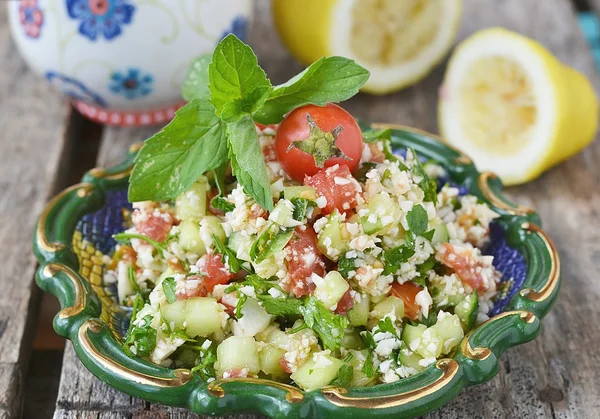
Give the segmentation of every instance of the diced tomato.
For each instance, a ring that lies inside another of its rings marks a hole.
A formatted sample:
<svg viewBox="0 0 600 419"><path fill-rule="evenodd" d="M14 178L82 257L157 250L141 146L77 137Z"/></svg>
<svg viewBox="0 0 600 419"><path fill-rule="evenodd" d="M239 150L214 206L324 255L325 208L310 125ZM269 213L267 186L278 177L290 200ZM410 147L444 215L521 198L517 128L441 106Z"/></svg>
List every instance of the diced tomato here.
<svg viewBox="0 0 600 419"><path fill-rule="evenodd" d="M266 129L267 127L272 129L275 130L277 129L277 125L273 124L266 125L259 123L255 123L256 126L262 131Z"/></svg>
<svg viewBox="0 0 600 419"><path fill-rule="evenodd" d="M221 304L225 307L225 312L231 316L234 316L235 311L235 307L230 305L221 297L218 301Z"/></svg>
<svg viewBox="0 0 600 419"><path fill-rule="evenodd" d="M462 282L468 285L472 288L479 291L486 291L486 287L479 271L481 270L482 265L472 258L468 249L462 250L449 243L444 243L444 250L442 254L438 256L442 263L455 272Z"/></svg>
<svg viewBox="0 0 600 419"><path fill-rule="evenodd" d="M289 374L293 373L293 370L291 364L284 358L286 357L281 357L279 364L282 369L285 373Z"/></svg>
<svg viewBox="0 0 600 419"><path fill-rule="evenodd" d="M136 230L141 234L146 236L158 242L161 242L165 240L174 223L173 217L167 213L157 214L153 213L149 213L144 216L140 216L137 209L132 217Z"/></svg>
<svg viewBox="0 0 600 419"><path fill-rule="evenodd" d="M372 143L369 143L368 146L370 150L371 154L370 162L380 163L383 163L385 159L385 154L378 148L376 144Z"/></svg>
<svg viewBox="0 0 600 419"><path fill-rule="evenodd" d="M338 314L342 315L346 313L353 307L354 303L354 299L351 294L349 289L342 297L338 303L337 304L336 308L335 313Z"/></svg>
<svg viewBox="0 0 600 419"><path fill-rule="evenodd" d="M197 266L201 274L204 275L204 285L209 292L212 292L216 284L227 284L234 276L224 264L222 260L222 256L218 254L206 254L197 262Z"/></svg>
<svg viewBox="0 0 600 419"><path fill-rule="evenodd" d="M178 259L176 258L172 258L167 261L167 263L168 267L172 269L175 272L180 273L184 273L186 272L182 262Z"/></svg>
<svg viewBox="0 0 600 419"><path fill-rule="evenodd" d="M265 220L268 216L268 213L259 205L255 203L249 208L248 212L248 216L249 218L254 220L260 218L265 218Z"/></svg>
<svg viewBox="0 0 600 419"><path fill-rule="evenodd" d="M176 298L179 300L183 300L195 297L204 297L208 295L208 291L205 285L205 277L200 275L193 275L186 278L186 286L179 288L176 292Z"/></svg>
<svg viewBox="0 0 600 419"><path fill-rule="evenodd" d="M322 209L323 214L329 214L336 209L342 213L347 212L353 209L357 206L356 194L360 192L358 184L351 174L347 165L337 165L320 171L313 176L304 178L304 184L314 188L319 196L326 199L325 205Z"/></svg>
<svg viewBox="0 0 600 419"><path fill-rule="evenodd" d="M223 372L223 378L244 378L248 376L248 372L244 369L240 369L236 368L237 369L229 369Z"/></svg>
<svg viewBox="0 0 600 419"><path fill-rule="evenodd" d="M320 276L324 276L325 272L325 266L317 246L317 238L316 234L312 228L307 226L303 231L298 227L286 247L288 251L286 258L287 262L287 266L291 281L289 291L294 294L297 298L309 294L314 290L315 286L308 278L314 273Z"/></svg>
<svg viewBox="0 0 600 419"><path fill-rule="evenodd" d="M127 245L121 245L118 250L114 253L112 261L110 265L109 264L109 269L113 270L117 268L118 262L122 261L131 262L131 265L135 267L137 259L137 254L131 246Z"/></svg>
<svg viewBox="0 0 600 419"><path fill-rule="evenodd" d="M269 144L267 144L262 147L262 152L265 158L266 163L267 162L272 162L277 161L277 158L275 146L274 142Z"/></svg>
<svg viewBox="0 0 600 419"><path fill-rule="evenodd" d="M391 294L401 299L404 303L404 311L406 316L413 320L419 319L421 312L421 308L415 301L416 295L424 288L410 281L402 284L396 282L392 285Z"/></svg>

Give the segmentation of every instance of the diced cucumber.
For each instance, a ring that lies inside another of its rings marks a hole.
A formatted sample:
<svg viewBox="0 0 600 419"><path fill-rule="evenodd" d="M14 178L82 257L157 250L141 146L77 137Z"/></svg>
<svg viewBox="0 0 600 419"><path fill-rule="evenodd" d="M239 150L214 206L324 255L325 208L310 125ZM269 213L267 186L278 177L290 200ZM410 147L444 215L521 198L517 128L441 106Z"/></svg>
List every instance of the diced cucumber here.
<svg viewBox="0 0 600 419"><path fill-rule="evenodd" d="M458 315L454 314L446 316L441 319L438 319L437 323L430 328L437 336L441 342L441 354L449 354L460 342L464 336L464 332Z"/></svg>
<svg viewBox="0 0 600 419"><path fill-rule="evenodd" d="M300 224L299 222L294 219L293 214L294 206L290 201L285 199L280 199L274 209L271 212L269 216L269 220L281 226L286 227L294 227Z"/></svg>
<svg viewBox="0 0 600 419"><path fill-rule="evenodd" d="M302 198L314 201L318 198L315 189L310 186L290 186L284 188L284 199L289 200L293 198Z"/></svg>
<svg viewBox="0 0 600 419"><path fill-rule="evenodd" d="M435 276L431 279L432 294L433 302L437 308L441 308L454 307L465 299L464 286L459 278L455 275Z"/></svg>
<svg viewBox="0 0 600 419"><path fill-rule="evenodd" d="M328 355L319 355L318 358L325 358L325 360L318 359L314 356L297 369L294 373L291 374L291 378L303 389L309 391L315 389L321 388L329 384L332 380L336 378L338 371L344 363L343 361Z"/></svg>
<svg viewBox="0 0 600 419"><path fill-rule="evenodd" d="M200 223L196 220L187 219L181 222L179 226L179 244L182 249L188 252L201 256L206 253L206 247L200 236Z"/></svg>
<svg viewBox="0 0 600 419"><path fill-rule="evenodd" d="M230 249L235 253L237 253L240 246L243 245L245 240L242 233L240 232L232 232L227 241L227 247Z"/></svg>
<svg viewBox="0 0 600 419"><path fill-rule="evenodd" d="M398 204L389 195L379 194L372 197L367 203L366 209L368 210L368 214L361 216L361 223L366 234L372 234L386 229L395 224L399 216Z"/></svg>
<svg viewBox="0 0 600 419"><path fill-rule="evenodd" d="M187 300L177 300L170 304L166 303L166 304L161 305L160 311L163 318L169 325L173 324L175 329L184 329L184 324L186 320L186 310Z"/></svg>
<svg viewBox="0 0 600 419"><path fill-rule="evenodd" d="M344 331L344 335L342 339L342 347L346 349L363 349L364 345L363 341L359 333L359 330L355 328L349 328Z"/></svg>
<svg viewBox="0 0 600 419"><path fill-rule="evenodd" d="M211 334L221 330L221 320L223 310L215 298L205 297L195 297L187 300L186 311L186 334L192 338L198 336L207 337Z"/></svg>
<svg viewBox="0 0 600 419"><path fill-rule="evenodd" d="M348 311L347 315L350 325L355 326L366 326L368 321L369 315L369 297L366 295L361 295L360 301L354 303L354 306Z"/></svg>
<svg viewBox="0 0 600 419"><path fill-rule="evenodd" d="M241 308L242 317L234 322L233 321L232 330L235 336L254 336L268 327L273 317L267 313L265 309L253 298L247 298Z"/></svg>
<svg viewBox="0 0 600 419"><path fill-rule="evenodd" d="M348 363L353 369L353 377L351 382L350 387L362 387L370 385L374 383L376 379L376 375L371 376L373 377L368 377L362 370L369 351L367 349L359 350L352 350L348 351L353 355L351 359Z"/></svg>
<svg viewBox="0 0 600 419"><path fill-rule="evenodd" d="M280 361L285 354L284 350L277 348L269 344L267 344L262 347L258 353L259 360L260 370L267 374L271 375L274 378L281 378L287 375L283 370L280 365Z"/></svg>
<svg viewBox="0 0 600 419"><path fill-rule="evenodd" d="M469 295L462 301L455 306L454 312L460 320L464 331L467 332L471 330L475 324L479 304L478 301L478 296L477 292L473 292L475 293Z"/></svg>
<svg viewBox="0 0 600 419"><path fill-rule="evenodd" d="M446 224L443 223L438 225L434 228L434 234L431 242L434 244L447 243L449 240L448 230L447 229Z"/></svg>
<svg viewBox="0 0 600 419"><path fill-rule="evenodd" d="M342 215L336 210L328 216L328 221L318 234L318 247L320 251L332 261L336 261L349 250L349 242L347 232L343 222Z"/></svg>
<svg viewBox="0 0 600 419"><path fill-rule="evenodd" d="M280 331L278 323L272 323L266 328L262 331L258 333L255 337L256 340L262 342L268 342L271 335L277 331Z"/></svg>
<svg viewBox="0 0 600 419"><path fill-rule="evenodd" d="M245 337L231 336L218 345L217 350L217 360L215 363L215 369L218 375L223 376L224 371L247 369L250 374L257 374L260 370L260 365L256 343L254 337Z"/></svg>
<svg viewBox="0 0 600 419"><path fill-rule="evenodd" d="M426 325L419 324L414 326L409 324L404 326L401 337L402 339L410 349L414 351L419 344L420 344L420 340L421 336L427 329Z"/></svg>
<svg viewBox="0 0 600 419"><path fill-rule="evenodd" d="M394 313L396 319L402 319L404 316L404 302L400 299L394 296L388 296L386 299L375 305L375 306L369 315L378 319L382 319L388 315L392 312Z"/></svg>
<svg viewBox="0 0 600 419"><path fill-rule="evenodd" d="M350 287L347 281L336 271L331 271L323 278L315 281L316 288L313 295L318 299L322 301L326 308L330 308L336 305L342 297L348 290Z"/></svg>
<svg viewBox="0 0 600 419"><path fill-rule="evenodd" d="M206 177L202 176L191 187L188 191L182 193L176 198L175 205L175 215L180 220L198 220L206 214L206 209L207 193L211 189Z"/></svg>
<svg viewBox="0 0 600 419"><path fill-rule="evenodd" d="M222 222L220 218L216 216L212 215L208 215L204 217L200 220L201 231L200 229L201 235L209 234L217 236L221 241L226 241L226 236L224 230L222 226ZM203 230L207 228L207 231Z"/></svg>
<svg viewBox="0 0 600 419"><path fill-rule="evenodd" d="M402 341L398 355L398 362L405 367L414 368L418 373L426 368L419 364L419 361L423 359L422 356L410 350L406 344Z"/></svg>
<svg viewBox="0 0 600 419"><path fill-rule="evenodd" d="M436 358L440 356L442 352L443 348L443 344L442 340L438 334L437 335L438 330L433 328L434 327L429 327L422 333L419 339L419 345L413 350L425 358ZM410 346L412 350L412 345L410 345Z"/></svg>

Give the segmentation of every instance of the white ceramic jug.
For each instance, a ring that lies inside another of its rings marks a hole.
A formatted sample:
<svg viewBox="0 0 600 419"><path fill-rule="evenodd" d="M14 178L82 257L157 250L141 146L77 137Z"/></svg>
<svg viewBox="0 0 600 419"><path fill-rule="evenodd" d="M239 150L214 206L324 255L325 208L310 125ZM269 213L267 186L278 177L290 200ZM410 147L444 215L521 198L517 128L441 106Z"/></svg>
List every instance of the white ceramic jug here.
<svg viewBox="0 0 600 419"><path fill-rule="evenodd" d="M190 63L199 55L212 52L217 42L228 33L233 33L243 40L246 35L252 10L251 0L17 0L8 2L10 24L13 37L23 56L33 70L43 76L60 91L71 98L76 108L89 118L106 124L125 125L144 125L166 122L182 102L180 87Z"/></svg>

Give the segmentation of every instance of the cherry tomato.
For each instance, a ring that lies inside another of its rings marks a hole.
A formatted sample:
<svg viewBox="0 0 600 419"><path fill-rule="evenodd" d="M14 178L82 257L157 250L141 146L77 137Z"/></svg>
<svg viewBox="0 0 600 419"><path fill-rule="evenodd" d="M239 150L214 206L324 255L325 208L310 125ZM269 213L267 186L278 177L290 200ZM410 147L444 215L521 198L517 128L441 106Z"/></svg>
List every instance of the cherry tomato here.
<svg viewBox="0 0 600 419"><path fill-rule="evenodd" d="M455 272L462 282L468 285L472 288L479 291L486 291L486 287L480 273L478 272L481 265L470 256L468 252L464 251L461 251L451 244L447 243L444 243L444 250L441 256L441 262Z"/></svg>
<svg viewBox="0 0 600 419"><path fill-rule="evenodd" d="M354 299L351 294L349 289L342 297L338 303L337 304L335 311L336 314L338 314L342 315L348 312L354 305Z"/></svg>
<svg viewBox="0 0 600 419"><path fill-rule="evenodd" d="M316 124L317 129L323 133L332 132L339 126L341 129L334 143L348 159L341 157L330 157L324 163L323 167L328 167L338 164L346 164L352 172L358 167L363 149L362 133L355 119L344 109L334 104L329 104L323 107L312 105L307 105L294 110L286 116L277 129L275 137L275 143L277 158L282 167L289 176L298 182L302 182L305 176L311 176L317 173L321 168L316 166L315 159L312 155L293 146L289 148L294 141L305 141L311 137L311 129L309 125L308 114Z"/></svg>
<svg viewBox="0 0 600 419"><path fill-rule="evenodd" d="M197 266L200 272L204 277L203 283L208 292L212 292L216 284L227 284L234 276L224 264L222 260L222 256L218 254L206 254L198 261Z"/></svg>
<svg viewBox="0 0 600 419"><path fill-rule="evenodd" d="M325 272L325 267L321 258L321 254L317 246L317 238L316 234L312 228L307 226L304 230L297 228L289 243L287 244L288 254L286 258L288 271L290 275L290 283L289 292L293 293L297 298L311 293L315 287L314 283L307 281L313 272L320 276L324 276Z"/></svg>
<svg viewBox="0 0 600 419"><path fill-rule="evenodd" d="M312 186L316 191L318 196L326 199L325 205L322 209L323 214L329 214L336 209L341 213L347 212L353 209L357 206L356 194L360 192L358 184L351 174L347 165L340 165L338 166L329 168L320 171L311 177L306 177L304 181L305 185Z"/></svg>
<svg viewBox="0 0 600 419"><path fill-rule="evenodd" d="M133 215L132 218L135 228L139 233L148 237L158 242L161 242L165 240L174 222L173 217L169 214L161 214L149 213L145 217Z"/></svg>
<svg viewBox="0 0 600 419"><path fill-rule="evenodd" d="M391 292L396 297L401 299L404 303L404 311L406 316L413 320L419 319L421 312L421 308L415 301L416 296L423 288L418 285L414 283L409 281L402 284L396 282L392 285Z"/></svg>

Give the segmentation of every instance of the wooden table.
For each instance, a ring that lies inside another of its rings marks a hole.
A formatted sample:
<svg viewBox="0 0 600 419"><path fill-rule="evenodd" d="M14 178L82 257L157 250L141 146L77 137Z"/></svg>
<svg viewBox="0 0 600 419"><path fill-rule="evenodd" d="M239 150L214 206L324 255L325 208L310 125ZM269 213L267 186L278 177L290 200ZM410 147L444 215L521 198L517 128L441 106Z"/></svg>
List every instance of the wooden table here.
<svg viewBox="0 0 600 419"><path fill-rule="evenodd" d="M3 260L0 278L0 417L18 417L22 411L30 418L50 417L54 409L54 418L106 418L197 417L182 410L153 405L113 390L92 376L76 358L70 343L66 344L61 374L40 377L39 371L48 365L41 350L31 350L42 295L33 282L35 262L30 250L31 232L36 218L48 198L94 164L105 166L119 162L130 145L145 138L156 129L101 128L83 120L39 78L28 70L9 37L5 7L0 4L0 145L0 245ZM510 350L502 357L499 375L484 385L467 389L453 402L427 417L435 418L484 417L520 418L543 417L571 418L600 417L600 310L597 302L600 297L600 216L600 164L600 143L596 142L582 153L550 171L534 182L507 191L515 200L538 209L547 231L557 244L562 260L564 282L558 302L545 320L542 334L533 342ZM477 29L499 25L536 38L563 60L586 74L600 92L600 82L587 47L577 27L574 6L567 0L465 0L464 16L459 38L463 39ZM401 123L436 132L436 94L444 71L443 65L417 86L386 97L359 95L344 106L364 120ZM259 0L250 41L273 82L282 82L301 69L280 44L271 24L267 0ZM37 349L49 345L47 330L41 327L37 336ZM50 409L39 406L40 392L50 398ZM43 309L40 324L47 325L53 316ZM591 1L600 12L600 0ZM53 383L58 389L54 405Z"/></svg>

